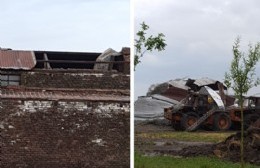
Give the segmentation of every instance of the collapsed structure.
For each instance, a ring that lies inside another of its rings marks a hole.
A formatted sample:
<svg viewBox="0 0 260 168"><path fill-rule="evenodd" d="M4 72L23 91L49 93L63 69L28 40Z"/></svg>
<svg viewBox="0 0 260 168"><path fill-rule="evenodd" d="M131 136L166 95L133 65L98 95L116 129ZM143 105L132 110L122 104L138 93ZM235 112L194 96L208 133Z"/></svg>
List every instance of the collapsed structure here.
<svg viewBox="0 0 260 168"><path fill-rule="evenodd" d="M129 162L130 150L129 152L130 116L130 48L124 48L119 52L109 49L102 53L78 52L36 51L21 51L5 49L0 50L0 127L1 137L0 146L1 150L0 163L0 167L102 167L106 166L115 167L125 167L129 166Z"/></svg>
<svg viewBox="0 0 260 168"><path fill-rule="evenodd" d="M144 118L145 119L163 117L163 112L165 107L168 107L172 105L176 105L180 103L181 101L187 97L191 90L192 91L199 91L199 89L205 86L208 86L214 89L214 90L218 90L221 86L221 82L219 81L207 78L202 78L200 79L180 79L170 80L170 81L159 84L153 85L148 89L147 96L141 97L135 102L135 117L136 119L140 119ZM227 105L228 104L233 104L234 100L234 98L227 96L225 97ZM158 102L160 102L159 106Z"/></svg>
<svg viewBox="0 0 260 168"><path fill-rule="evenodd" d="M226 90L227 89L221 82L207 78L201 78L203 79L174 80L157 85L151 86L147 94L150 97L140 97L135 103L135 115L136 119L146 119L163 117L168 120L176 130L184 130L191 131L203 126L204 128L216 130L227 130L234 127L240 128L241 119L240 108L235 103L235 97L227 95ZM244 106L245 128L247 128L259 118L260 114L260 97L252 96L245 99Z"/></svg>

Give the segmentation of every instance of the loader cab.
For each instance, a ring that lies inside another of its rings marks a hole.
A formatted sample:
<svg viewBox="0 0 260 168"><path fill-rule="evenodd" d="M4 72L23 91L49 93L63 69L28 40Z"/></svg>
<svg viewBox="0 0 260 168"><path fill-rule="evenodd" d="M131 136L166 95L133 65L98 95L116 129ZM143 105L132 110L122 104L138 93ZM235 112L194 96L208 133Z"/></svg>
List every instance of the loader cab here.
<svg viewBox="0 0 260 168"><path fill-rule="evenodd" d="M208 101L209 97L209 95L204 94L200 94L193 92L195 93L190 93L188 97L186 99L183 106L182 107L183 112L188 112L193 111L197 113L198 115L202 115L206 112L212 108L212 104L216 103L213 101L209 103Z"/></svg>
<svg viewBox="0 0 260 168"><path fill-rule="evenodd" d="M254 110L255 110L256 113L260 113L260 97L256 97L250 96L252 97L248 97L248 108Z"/></svg>

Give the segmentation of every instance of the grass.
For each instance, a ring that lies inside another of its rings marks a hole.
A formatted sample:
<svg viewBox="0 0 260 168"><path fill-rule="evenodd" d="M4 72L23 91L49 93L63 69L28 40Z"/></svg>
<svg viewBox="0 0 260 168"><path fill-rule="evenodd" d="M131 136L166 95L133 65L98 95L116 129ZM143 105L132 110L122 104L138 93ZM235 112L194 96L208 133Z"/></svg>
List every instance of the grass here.
<svg viewBox="0 0 260 168"><path fill-rule="evenodd" d="M142 154L135 153L135 158L134 160L135 168L238 168L240 167L239 163L235 163L223 161L216 158L203 157L183 158L176 158L169 156L152 156L154 157L140 155ZM257 166L246 164L245 168L257 168Z"/></svg>
<svg viewBox="0 0 260 168"><path fill-rule="evenodd" d="M204 142L210 142L217 143L223 141L229 136L235 133L236 132L176 132L166 131L168 132L163 131L165 132L147 133L139 133L135 135L137 137L151 139L173 139L183 141Z"/></svg>

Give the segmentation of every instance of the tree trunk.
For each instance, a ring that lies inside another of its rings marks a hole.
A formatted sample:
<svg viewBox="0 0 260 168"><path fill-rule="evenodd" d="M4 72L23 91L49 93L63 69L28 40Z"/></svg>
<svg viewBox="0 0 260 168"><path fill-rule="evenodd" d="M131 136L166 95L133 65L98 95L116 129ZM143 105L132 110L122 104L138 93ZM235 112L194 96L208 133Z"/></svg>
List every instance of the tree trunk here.
<svg viewBox="0 0 260 168"><path fill-rule="evenodd" d="M240 102L241 118L241 134L240 149L240 153L241 151L240 156L241 168L244 168L245 165L244 160L244 122L243 107L243 101Z"/></svg>

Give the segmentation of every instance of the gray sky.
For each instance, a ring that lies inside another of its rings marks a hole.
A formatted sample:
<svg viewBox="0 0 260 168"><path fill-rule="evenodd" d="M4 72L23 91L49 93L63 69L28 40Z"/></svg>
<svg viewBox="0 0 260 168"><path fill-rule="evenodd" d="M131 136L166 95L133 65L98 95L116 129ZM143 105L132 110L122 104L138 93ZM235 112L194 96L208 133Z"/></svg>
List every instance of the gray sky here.
<svg viewBox="0 0 260 168"><path fill-rule="evenodd" d="M28 0L24 1L18 0L1 0L0 9L0 47L5 48L19 49L46 50L79 51L95 51L100 52L105 50L110 47L118 51L125 46L130 46L130 0L46 0Z"/></svg>
<svg viewBox="0 0 260 168"><path fill-rule="evenodd" d="M241 46L246 53L249 42L254 44L260 40L260 0L167 0L135 0L135 31L140 28L139 24L143 21L150 26L149 34L157 34L161 32L165 34L167 46L165 51L159 53L155 52L146 54L135 72L135 99L141 95L145 95L150 85L167 81L171 79L188 77L193 78L207 77L223 81L225 72L229 69L230 63L233 57L232 52L232 46L237 36L241 36ZM260 87L250 90L249 94L260 93ZM256 73L259 78L260 72L260 63L257 64Z"/></svg>

